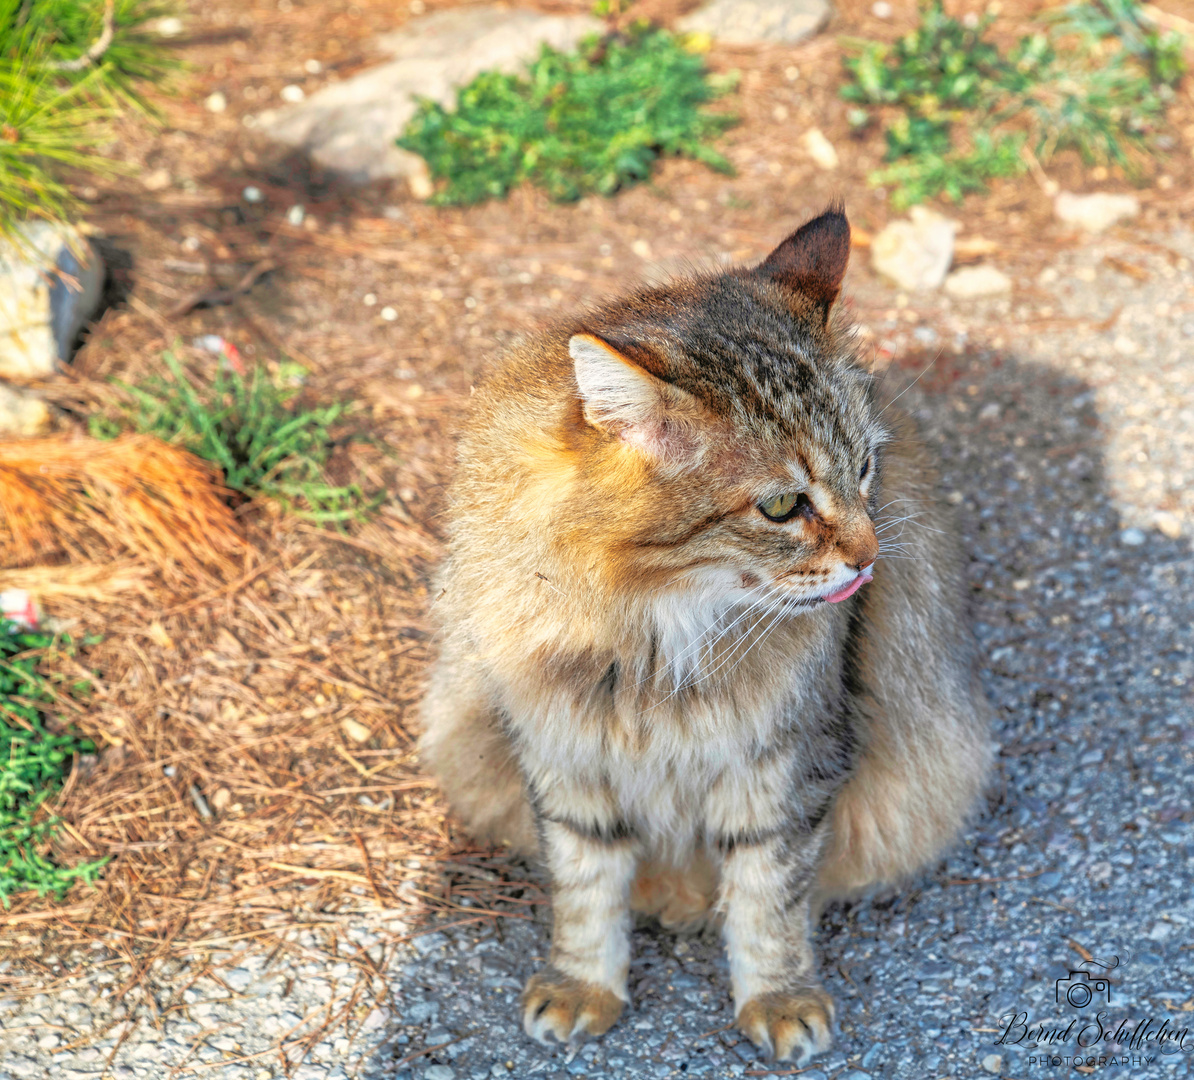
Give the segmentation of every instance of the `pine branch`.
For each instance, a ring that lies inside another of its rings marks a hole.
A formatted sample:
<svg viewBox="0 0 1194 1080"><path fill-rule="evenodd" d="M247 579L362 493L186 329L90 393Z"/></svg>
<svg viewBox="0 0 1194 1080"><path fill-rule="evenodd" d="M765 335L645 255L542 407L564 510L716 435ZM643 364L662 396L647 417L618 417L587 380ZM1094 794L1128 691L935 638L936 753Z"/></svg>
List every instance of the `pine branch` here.
<svg viewBox="0 0 1194 1080"><path fill-rule="evenodd" d="M101 33L94 43L81 55L70 60L56 61L47 61L46 66L52 70L70 72L82 71L96 63L103 57L113 40L115 27L114 10L114 0L106 0Z"/></svg>

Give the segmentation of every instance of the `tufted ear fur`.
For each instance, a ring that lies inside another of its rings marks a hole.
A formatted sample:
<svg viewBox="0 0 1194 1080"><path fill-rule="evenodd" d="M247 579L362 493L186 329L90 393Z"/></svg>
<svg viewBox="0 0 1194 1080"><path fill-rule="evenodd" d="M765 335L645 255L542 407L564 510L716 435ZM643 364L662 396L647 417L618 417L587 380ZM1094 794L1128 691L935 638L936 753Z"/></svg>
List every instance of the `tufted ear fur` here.
<svg viewBox="0 0 1194 1080"><path fill-rule="evenodd" d="M758 268L759 272L781 285L808 298L821 311L822 325L827 321L830 308L838 296L849 259L850 247L850 226L841 206L833 206L824 213L803 225L775 249Z"/></svg>
<svg viewBox="0 0 1194 1080"><path fill-rule="evenodd" d="M593 334L579 333L570 338L569 347L586 421L642 451L661 464L682 467L699 459L699 444L696 438L696 424L700 415L700 406L690 394L654 376L608 342Z"/></svg>

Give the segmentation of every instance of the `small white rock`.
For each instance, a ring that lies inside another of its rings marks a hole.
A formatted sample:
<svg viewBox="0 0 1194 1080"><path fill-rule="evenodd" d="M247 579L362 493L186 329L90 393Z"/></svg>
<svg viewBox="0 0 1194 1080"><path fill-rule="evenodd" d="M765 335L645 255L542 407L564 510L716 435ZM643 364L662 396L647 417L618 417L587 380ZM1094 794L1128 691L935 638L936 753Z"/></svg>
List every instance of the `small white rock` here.
<svg viewBox="0 0 1194 1080"><path fill-rule="evenodd" d="M707 33L714 39L727 44L796 43L819 32L832 15L829 0L708 0L694 11L680 19L675 26L683 33Z"/></svg>
<svg viewBox="0 0 1194 1080"><path fill-rule="evenodd" d="M412 196L416 199L422 201L430 198L434 192L434 185L428 167L422 159L418 159L411 164L410 171L407 176L407 183Z"/></svg>
<svg viewBox="0 0 1194 1080"><path fill-rule="evenodd" d="M839 158L836 150L820 129L811 127L804 135L802 141L804 148L817 166L824 170L829 171L838 168Z"/></svg>
<svg viewBox="0 0 1194 1080"><path fill-rule="evenodd" d="M872 6L872 13L875 17L883 19L891 19L893 12L892 5L884 0L878 0Z"/></svg>
<svg viewBox="0 0 1194 1080"><path fill-rule="evenodd" d="M1089 232L1099 232L1124 219L1134 217L1140 213L1140 204L1135 195L1106 193L1094 193L1081 195L1063 191L1057 194L1054 203L1055 215L1060 221L1077 226Z"/></svg>
<svg viewBox="0 0 1194 1080"><path fill-rule="evenodd" d="M1165 511L1158 511L1154 518L1155 527L1165 536L1170 539L1179 539L1182 534L1182 523L1178 515Z"/></svg>
<svg viewBox="0 0 1194 1080"><path fill-rule="evenodd" d="M170 172L164 168L158 168L150 172L142 178L142 183L146 190L154 192L162 190L170 186L172 179Z"/></svg>
<svg viewBox="0 0 1194 1080"><path fill-rule="evenodd" d="M243 189L242 196L246 202L253 204L259 203L263 201L264 195L260 188L250 184Z"/></svg>
<svg viewBox="0 0 1194 1080"><path fill-rule="evenodd" d="M643 259L650 259L652 252L649 242L644 239L639 239L632 242L631 249L634 254Z"/></svg>
<svg viewBox="0 0 1194 1080"><path fill-rule="evenodd" d="M383 1027L389 1019L389 1010L381 1008L373 1008L362 1022L360 1030L367 1032L376 1030Z"/></svg>
<svg viewBox="0 0 1194 1080"><path fill-rule="evenodd" d="M1003 1063L1001 1055L995 1054L990 1054L983 1057L982 1062L983 1069L989 1073L998 1074L1002 1072Z"/></svg>
<svg viewBox="0 0 1194 1080"><path fill-rule="evenodd" d="M380 314L383 320L390 322L395 321L398 316L397 310L391 306L382 307Z"/></svg>
<svg viewBox="0 0 1194 1080"><path fill-rule="evenodd" d="M872 241L871 257L874 268L901 289L909 291L936 289L942 284L952 261L956 223L924 207L918 206L912 208L908 219L899 219L888 224Z"/></svg>
<svg viewBox="0 0 1194 1080"><path fill-rule="evenodd" d="M215 91L205 99L205 108L210 112L216 114L223 113L227 107L227 99L225 94L220 91Z"/></svg>
<svg viewBox="0 0 1194 1080"><path fill-rule="evenodd" d="M288 84L279 91L279 95L286 103L296 104L302 102L305 98L305 93L302 87L296 84Z"/></svg>
<svg viewBox="0 0 1194 1080"><path fill-rule="evenodd" d="M426 1080L455 1080L455 1071L447 1065L435 1064L427 1068L423 1075Z"/></svg>
<svg viewBox="0 0 1194 1080"><path fill-rule="evenodd" d="M183 32L184 28L183 21L177 17L165 17L156 21L154 28L160 36L167 37L177 37Z"/></svg>
<svg viewBox="0 0 1194 1080"><path fill-rule="evenodd" d="M1135 547L1144 545L1147 541L1147 536L1141 529L1134 527L1129 527L1121 532L1119 537L1120 541L1124 546Z"/></svg>
<svg viewBox="0 0 1194 1080"><path fill-rule="evenodd" d="M323 72L323 64L318 60L313 58L304 61L304 70L309 74L317 75Z"/></svg>
<svg viewBox="0 0 1194 1080"><path fill-rule="evenodd" d="M1125 335L1116 335L1116 337L1113 342L1113 347L1118 354L1125 356L1131 356L1136 354L1139 350L1137 343L1133 340Z"/></svg>
<svg viewBox="0 0 1194 1080"><path fill-rule="evenodd" d="M305 218L305 210L303 206L296 204L288 209L286 216L288 223L293 226L301 226Z"/></svg>
<svg viewBox="0 0 1194 1080"><path fill-rule="evenodd" d="M967 299L1005 294L1012 290L1012 280L993 266L980 265L961 268L949 274L944 283L944 291L951 296L961 299Z"/></svg>
<svg viewBox="0 0 1194 1080"><path fill-rule="evenodd" d="M376 306L378 300L377 296L372 293L367 293L363 298L363 304L368 307Z"/></svg>

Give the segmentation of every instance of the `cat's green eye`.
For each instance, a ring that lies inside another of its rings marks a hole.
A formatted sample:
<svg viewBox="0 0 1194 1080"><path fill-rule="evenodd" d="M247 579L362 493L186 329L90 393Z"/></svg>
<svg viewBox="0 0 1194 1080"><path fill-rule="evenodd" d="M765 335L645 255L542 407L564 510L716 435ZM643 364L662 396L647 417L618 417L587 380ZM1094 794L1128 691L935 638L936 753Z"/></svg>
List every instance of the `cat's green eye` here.
<svg viewBox="0 0 1194 1080"><path fill-rule="evenodd" d="M785 493L758 504L758 509L770 520L780 522L788 520L809 501L803 493Z"/></svg>

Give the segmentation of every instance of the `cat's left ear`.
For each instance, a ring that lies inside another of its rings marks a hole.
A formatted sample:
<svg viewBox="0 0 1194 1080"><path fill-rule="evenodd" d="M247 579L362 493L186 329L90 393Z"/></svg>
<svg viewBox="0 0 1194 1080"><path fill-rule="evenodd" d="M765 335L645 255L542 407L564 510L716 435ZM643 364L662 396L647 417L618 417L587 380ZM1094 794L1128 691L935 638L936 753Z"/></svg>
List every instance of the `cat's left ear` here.
<svg viewBox="0 0 1194 1080"><path fill-rule="evenodd" d="M632 358L633 349L619 347L591 333L577 333L570 338L569 347L584 415L587 422L645 453L660 465L683 468L699 457L699 445L694 436L701 412L694 398L685 391L655 376Z"/></svg>
<svg viewBox="0 0 1194 1080"><path fill-rule="evenodd" d="M842 207L835 206L802 226L775 249L758 268L758 272L784 287L807 297L820 311L822 325L827 322L830 309L839 294L850 254L850 227Z"/></svg>

